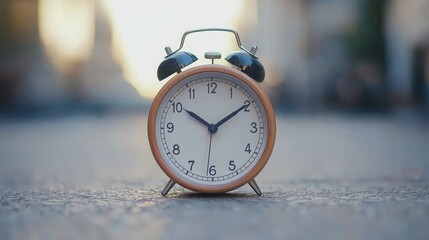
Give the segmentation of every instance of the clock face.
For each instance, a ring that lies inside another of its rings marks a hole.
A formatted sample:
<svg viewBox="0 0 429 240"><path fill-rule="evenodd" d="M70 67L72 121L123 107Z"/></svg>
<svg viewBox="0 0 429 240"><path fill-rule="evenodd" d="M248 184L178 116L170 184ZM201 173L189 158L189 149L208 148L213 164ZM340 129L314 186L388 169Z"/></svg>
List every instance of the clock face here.
<svg viewBox="0 0 429 240"><path fill-rule="evenodd" d="M266 99L262 99L248 81L241 80L241 75L229 74L229 71L212 71L218 68L213 66L203 71L197 71L193 74L180 73L184 76L171 82L161 94L154 102L159 102L154 111L153 133L156 141L150 144L158 162L165 172L176 181L193 190L216 189L220 191L226 187L231 186L238 187L236 183L248 181L263 168L272 150L272 144L268 145L270 128L274 128L273 123L269 123L267 113ZM271 106L268 110L272 112Z"/></svg>

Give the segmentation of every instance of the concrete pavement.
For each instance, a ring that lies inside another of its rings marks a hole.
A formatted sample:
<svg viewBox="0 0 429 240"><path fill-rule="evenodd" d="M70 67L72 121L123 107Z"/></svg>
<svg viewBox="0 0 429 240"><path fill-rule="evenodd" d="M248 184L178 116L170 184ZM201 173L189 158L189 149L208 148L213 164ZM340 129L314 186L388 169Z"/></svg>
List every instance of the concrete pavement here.
<svg viewBox="0 0 429 240"><path fill-rule="evenodd" d="M0 239L216 239L222 238L231 239L243 238L254 239L428 239L429 233L429 126L424 119L386 116L294 115L278 115L278 137L272 157L257 179L264 195L258 198L247 185L226 195L202 195L175 187L166 199L159 194L167 179L151 157L146 134L146 113L131 114L93 115L86 114L49 118L39 118L28 120L0 119Z"/></svg>

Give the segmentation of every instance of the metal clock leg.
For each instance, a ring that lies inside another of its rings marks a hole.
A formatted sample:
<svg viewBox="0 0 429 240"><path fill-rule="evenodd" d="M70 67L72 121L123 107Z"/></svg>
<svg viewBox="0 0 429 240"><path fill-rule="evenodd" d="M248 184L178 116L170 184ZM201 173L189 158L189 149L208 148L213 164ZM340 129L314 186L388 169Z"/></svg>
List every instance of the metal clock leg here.
<svg viewBox="0 0 429 240"><path fill-rule="evenodd" d="M255 191L258 196L261 196L262 193L255 180L256 179L251 179L253 180L250 180L248 184L249 184L254 191Z"/></svg>
<svg viewBox="0 0 429 240"><path fill-rule="evenodd" d="M175 184L175 183L171 178L165 186L161 193L164 196L166 196L171 189Z"/></svg>

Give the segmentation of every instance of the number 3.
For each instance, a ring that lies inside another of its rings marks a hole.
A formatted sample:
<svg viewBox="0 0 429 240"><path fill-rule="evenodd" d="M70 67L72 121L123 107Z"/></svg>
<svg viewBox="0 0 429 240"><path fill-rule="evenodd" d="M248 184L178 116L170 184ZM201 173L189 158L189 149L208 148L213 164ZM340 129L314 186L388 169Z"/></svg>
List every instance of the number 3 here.
<svg viewBox="0 0 429 240"><path fill-rule="evenodd" d="M249 131L252 133L256 133L257 131L257 123L253 122L251 124L252 129Z"/></svg>

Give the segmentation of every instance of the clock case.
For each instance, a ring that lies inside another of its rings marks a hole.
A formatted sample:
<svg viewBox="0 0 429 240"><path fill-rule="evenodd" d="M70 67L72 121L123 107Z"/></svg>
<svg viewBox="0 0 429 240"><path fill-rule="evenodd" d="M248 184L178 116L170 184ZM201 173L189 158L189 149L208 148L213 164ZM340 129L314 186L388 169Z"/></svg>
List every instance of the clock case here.
<svg viewBox="0 0 429 240"><path fill-rule="evenodd" d="M175 73L179 73L163 86L153 101L149 114L148 125L148 134L150 146L155 159L161 168L170 179L160 194L165 196L176 183L186 188L197 192L208 193L224 193L239 188L247 182L259 197L262 193L258 185L255 180L256 175L261 171L267 162L273 149L275 139L276 127L274 111L268 98L261 88L258 84L264 80L265 74L265 70L255 55L257 49L256 45L249 51L242 46L238 33L229 29L212 28L210 29L201 29L190 31L184 33L179 48L173 52L169 46L165 48L167 55L162 63L159 65L157 74L160 81ZM221 72L232 76L242 81L254 91L261 101L266 113L268 130L267 141L264 151L259 160L253 168L241 178L231 183L215 186L200 186L187 181L176 175L167 164L161 154L157 144L155 128L157 111L163 99L170 89L182 80L194 74L204 72ZM205 58L212 60L212 64L194 67L183 72L180 70L199 59L190 52L181 51L185 41L186 35L203 31L220 31L233 33L235 35L237 44L240 50L231 53L225 59L234 66L228 67L221 65L214 64L214 59L218 59L221 57L220 53L214 52L209 52L205 54Z"/></svg>

